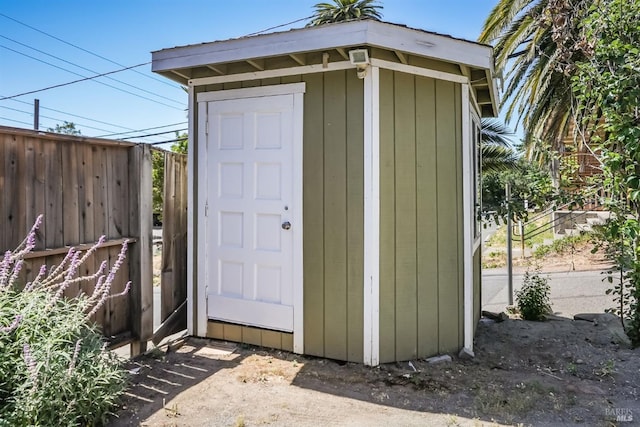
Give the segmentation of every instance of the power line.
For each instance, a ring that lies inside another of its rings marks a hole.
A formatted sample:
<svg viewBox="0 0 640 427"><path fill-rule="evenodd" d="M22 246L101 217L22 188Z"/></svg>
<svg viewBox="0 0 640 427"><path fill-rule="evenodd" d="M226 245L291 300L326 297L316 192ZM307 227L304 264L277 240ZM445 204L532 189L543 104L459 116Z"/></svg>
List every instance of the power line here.
<svg viewBox="0 0 640 427"><path fill-rule="evenodd" d="M85 78L69 82L51 86L44 88L36 90L25 92L18 94L10 96L0 98L0 101L8 99L12 99L18 97L30 94L44 91L77 83L94 79L100 77L143 66L149 64L150 62L139 64L121 69L116 70L90 77L85 77ZM30 56L23 53L15 51L0 44L0 47L19 53L26 56ZM40 60L38 61L45 62Z"/></svg>
<svg viewBox="0 0 640 427"><path fill-rule="evenodd" d="M179 138L175 139L164 141L156 142L148 144L152 146L159 145L177 142L182 141L185 139L183 138Z"/></svg>
<svg viewBox="0 0 640 427"><path fill-rule="evenodd" d="M150 134L134 136L127 137L123 138L118 138L121 140L133 139L147 137L160 135L177 132L185 131L188 129L186 128L182 129L180 129L162 132Z"/></svg>
<svg viewBox="0 0 640 427"><path fill-rule="evenodd" d="M22 46L35 51L42 54L71 65L98 75L98 72L85 67L66 60L26 44L10 38L0 34L0 37ZM136 86L108 76L106 78L129 87L133 88L142 92L150 94L154 96L168 100L177 104L182 104L182 103L171 98L156 94L157 93L140 88ZM82 75L75 73L72 74L78 75L84 77ZM72 72L68 70L64 71Z"/></svg>
<svg viewBox="0 0 640 427"><path fill-rule="evenodd" d="M27 114L33 116L33 112L17 109L5 106L0 106L0 108L1 108L22 113ZM89 125L81 123L74 123L85 128L101 131L105 132L109 131L104 129L93 127ZM57 118L44 115L40 115L40 117L49 119L57 121L66 121L63 119Z"/></svg>
<svg viewBox="0 0 640 427"><path fill-rule="evenodd" d="M0 16L1 16L33 30L70 46L111 63L120 67L125 67L125 65L119 63L93 52L59 38L36 28L18 20L14 18L8 16L0 12ZM175 88L181 88L181 86L177 86L166 81L140 72L132 69L132 71L145 77L151 79L169 86Z"/></svg>
<svg viewBox="0 0 640 427"><path fill-rule="evenodd" d="M167 125L158 126L142 129L136 130L132 130L129 132L124 132L108 134L100 136L98 137L110 137L115 136L122 135L134 132L139 132L157 129L174 126L187 124L186 123L188 122L178 122L180 123L176 123Z"/></svg>
<svg viewBox="0 0 640 427"><path fill-rule="evenodd" d="M91 77L87 77L75 72L56 65L32 56L8 47L0 44L0 47L37 61L53 67L84 78L84 79L64 84L62 86L71 84L87 80L91 80L100 77L129 69L134 67L129 67L124 69L102 74L99 74ZM128 94L171 108L182 111L183 109L137 94L101 81L94 81L97 83ZM137 65L138 66L148 65L149 62L146 63ZM24 94L35 93L33 92L28 92ZM6 99L5 98L1 98L0 100ZM59 85L54 87L59 87ZM43 90L38 90L38 92ZM50 87L49 89L54 88Z"/></svg>
<svg viewBox="0 0 640 427"><path fill-rule="evenodd" d="M124 129L132 132L136 132L137 130L123 126L110 123L95 119L93 119L83 116L51 108L40 105L40 110L46 110L51 111L70 116L94 122L99 123L117 128ZM28 102L22 100L16 99L10 99L12 101L20 103L31 106L32 104ZM4 95L0 95L1 98ZM124 133L129 133L128 131Z"/></svg>
<svg viewBox="0 0 640 427"><path fill-rule="evenodd" d="M260 34L265 32L268 31L286 26L302 21L308 20L314 17L312 16L314 15L307 17L298 19L287 23L267 28L263 30L248 34L243 37L248 37ZM0 15L2 15L1 12Z"/></svg>
<svg viewBox="0 0 640 427"><path fill-rule="evenodd" d="M33 123L29 123L27 122L16 120L4 117L0 117L1 120L6 120L12 122L14 122L31 126L33 125Z"/></svg>
<svg viewBox="0 0 640 427"><path fill-rule="evenodd" d="M98 123L104 124L108 126L116 127L126 129L126 132L112 133L96 136L96 138L106 138L138 132L164 128L174 126L184 125L188 122L182 122L140 129L134 129L98 120L51 108L40 105L40 110L47 110L70 116L71 116ZM33 115L33 113L0 105L0 108L3 108ZM10 99L12 101L31 106L32 104L28 102L16 99ZM76 123L81 126L101 130L107 132L111 131L95 128L84 124ZM53 118L46 116L40 116L43 117L59 121L64 119ZM29 123L21 122L27 124Z"/></svg>

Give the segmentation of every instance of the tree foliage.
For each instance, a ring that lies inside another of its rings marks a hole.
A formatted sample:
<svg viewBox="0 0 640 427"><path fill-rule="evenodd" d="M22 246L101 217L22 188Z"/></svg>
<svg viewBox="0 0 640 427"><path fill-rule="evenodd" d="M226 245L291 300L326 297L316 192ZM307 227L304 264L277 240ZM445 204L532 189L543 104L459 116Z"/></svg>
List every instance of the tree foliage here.
<svg viewBox="0 0 640 427"><path fill-rule="evenodd" d="M576 72L572 80L579 121L583 133L593 133L602 164L603 176L594 189L607 196L602 201L613 214L613 218L602 229L602 245L616 264L616 270L610 272L609 282L615 284L611 291L618 301L617 314L627 321L625 325L628 334L634 344L640 345L640 107L640 2L624 0L594 0L581 26L580 41L577 45L585 59L575 63Z"/></svg>
<svg viewBox="0 0 640 427"><path fill-rule="evenodd" d="M80 136L82 132L76 127L75 123L71 122L64 121L62 125L56 124L54 128L48 128L46 131L61 134Z"/></svg>
<svg viewBox="0 0 640 427"><path fill-rule="evenodd" d="M495 119L483 119L481 125L481 142L482 172L498 172L502 171L513 170L517 168L518 157L511 145L511 140L513 133L502 123Z"/></svg>
<svg viewBox="0 0 640 427"><path fill-rule="evenodd" d="M152 202L154 215L157 214L160 220L163 210L164 177L164 170L165 156L163 150L152 150ZM181 133L176 132L176 140L171 146L171 151L183 154L187 154L188 144L188 137L187 133Z"/></svg>
<svg viewBox="0 0 640 427"><path fill-rule="evenodd" d="M317 3L314 7L315 11L310 21L306 26L317 26L330 23L349 21L363 19L371 19L380 20L382 17L380 11L384 6L377 4L376 0L333 0L332 3L323 2Z"/></svg>
<svg viewBox="0 0 640 427"><path fill-rule="evenodd" d="M540 149L540 142L557 147L567 133L571 124L572 110L571 77L575 72L574 63L584 56L582 50L574 48L578 40L579 25L589 3L581 0L526 0L522 1L500 0L486 20L479 41L493 44L495 48L497 72L505 77L503 104L506 108L506 120L517 119L523 123L525 148L529 157L536 157L548 163L551 159L544 157L550 152Z"/></svg>

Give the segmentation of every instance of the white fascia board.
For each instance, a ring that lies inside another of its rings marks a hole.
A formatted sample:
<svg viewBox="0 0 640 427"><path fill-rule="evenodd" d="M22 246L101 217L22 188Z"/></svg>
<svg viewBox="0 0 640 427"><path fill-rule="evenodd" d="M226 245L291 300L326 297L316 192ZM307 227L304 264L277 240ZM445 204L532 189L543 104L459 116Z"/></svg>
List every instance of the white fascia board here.
<svg viewBox="0 0 640 427"><path fill-rule="evenodd" d="M352 46L368 45L446 61L484 69L492 69L493 64L491 47L450 37L371 20L346 23L333 24L250 37L166 49L152 53L152 71L157 72L220 63L239 61L255 58L261 58Z"/></svg>
<svg viewBox="0 0 640 427"><path fill-rule="evenodd" d="M396 25L391 25L376 21L367 21L368 27L366 44L393 50L398 50L419 56L431 58L482 69L493 69L492 48L485 45L441 35L408 28L404 28Z"/></svg>
<svg viewBox="0 0 640 427"><path fill-rule="evenodd" d="M327 49L332 49L337 47L363 44L366 40L367 26L365 21L337 25L327 25L256 36L167 49L152 53L152 71L164 71L210 64L240 61L253 58L261 58Z"/></svg>

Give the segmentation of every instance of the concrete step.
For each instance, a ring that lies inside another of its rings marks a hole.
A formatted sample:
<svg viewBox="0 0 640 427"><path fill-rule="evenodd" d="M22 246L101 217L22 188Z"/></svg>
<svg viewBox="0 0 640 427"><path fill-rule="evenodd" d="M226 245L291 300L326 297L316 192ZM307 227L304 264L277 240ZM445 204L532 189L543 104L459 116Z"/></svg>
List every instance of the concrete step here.
<svg viewBox="0 0 640 427"><path fill-rule="evenodd" d="M580 234L580 232L591 232L592 230L592 226L589 224L576 224L574 229L571 231L576 231L577 233L572 235Z"/></svg>
<svg viewBox="0 0 640 427"><path fill-rule="evenodd" d="M586 219L588 224L592 226L597 225L602 225L607 221L599 216L595 216L597 217L591 217Z"/></svg>

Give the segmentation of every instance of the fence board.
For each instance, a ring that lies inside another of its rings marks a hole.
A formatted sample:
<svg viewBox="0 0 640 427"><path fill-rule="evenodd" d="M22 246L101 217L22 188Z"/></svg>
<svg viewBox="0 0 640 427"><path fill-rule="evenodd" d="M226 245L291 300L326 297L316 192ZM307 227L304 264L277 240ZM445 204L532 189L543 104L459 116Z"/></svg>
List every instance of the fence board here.
<svg viewBox="0 0 640 427"><path fill-rule="evenodd" d="M165 152L163 215L163 244L161 268L161 318L163 322L187 299L186 253L187 241L186 231L187 227L187 167L186 156L178 153ZM165 329L162 334L169 334L186 328L186 311L180 313L180 319L174 323L172 328Z"/></svg>
<svg viewBox="0 0 640 427"><path fill-rule="evenodd" d="M5 244L13 247L19 243L18 232L15 221L16 214L15 210L16 206L17 187L16 176L17 172L16 168L17 146L16 136L8 135L4 137L4 168L5 174L4 178L5 188L3 192L3 206L2 211L3 217L3 221L6 225L4 232Z"/></svg>
<svg viewBox="0 0 640 427"><path fill-rule="evenodd" d="M54 248L64 246L63 233L63 196L62 165L62 154L55 142L47 141L43 143L46 161L45 172L45 181L46 185L45 194L45 216L44 221L45 245L49 248Z"/></svg>
<svg viewBox="0 0 640 427"><path fill-rule="evenodd" d="M78 166L76 144L60 144L59 149L61 150L63 199L62 200L64 213L62 217L63 223L63 240L66 245L76 245L83 242L80 241L79 223L78 188Z"/></svg>
<svg viewBox="0 0 640 427"><path fill-rule="evenodd" d="M0 247L0 251L12 250L24 237L39 214L44 214L44 222L40 229L35 250L27 257L23 276L25 281L34 279L43 264L50 271L62 262L70 245L84 251L93 245L102 234L113 239L131 238L128 257L114 279L111 295L122 292L130 279L138 289L128 295L110 299L93 317L102 326L104 335L111 337L129 336L134 342L151 338L153 326L153 301L151 263L151 160L132 162L145 150L149 154L149 147L132 144L64 135L57 135L0 126ZM111 267L116 260L121 247L111 240L95 252L79 270L78 275L90 275L106 260ZM96 283L84 282L66 291L69 296L82 292L91 295ZM137 344L136 349L142 349L145 345ZM149 196L139 194L148 190Z"/></svg>
<svg viewBox="0 0 640 427"><path fill-rule="evenodd" d="M107 190L107 182L108 178L106 160L106 148L92 146L93 155L94 179L94 234L95 238L107 235L107 209L109 201L109 194Z"/></svg>

